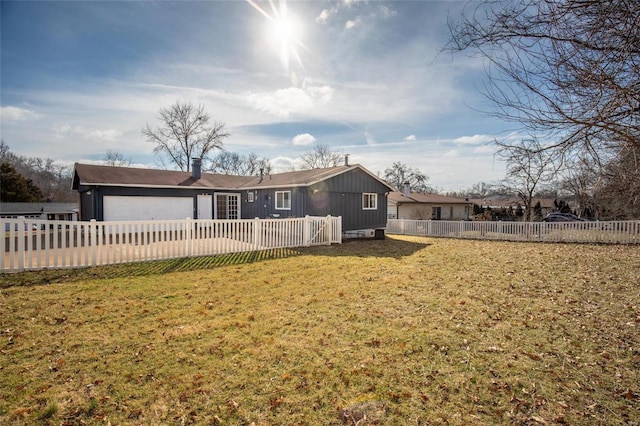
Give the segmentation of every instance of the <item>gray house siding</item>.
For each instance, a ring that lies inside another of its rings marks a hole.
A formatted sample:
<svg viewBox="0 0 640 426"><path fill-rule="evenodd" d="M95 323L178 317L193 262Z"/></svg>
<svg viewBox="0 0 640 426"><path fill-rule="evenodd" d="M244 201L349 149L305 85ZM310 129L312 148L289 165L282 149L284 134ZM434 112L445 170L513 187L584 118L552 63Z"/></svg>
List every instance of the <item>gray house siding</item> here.
<svg viewBox="0 0 640 426"><path fill-rule="evenodd" d="M343 216L343 230L347 231L351 230L373 228L382 228L386 226L387 207L386 193L390 189L361 170L354 170L322 181L308 187L301 187L251 190L242 192L242 218L265 218L274 217L285 218L311 216ZM275 195L276 191L291 191L291 210L275 210ZM363 193L377 193L377 210L363 210ZM249 203L249 192L254 192L254 201Z"/></svg>
<svg viewBox="0 0 640 426"><path fill-rule="evenodd" d="M347 231L360 229L375 228L384 228L386 224L387 207L386 202L386 193L390 189L361 170L356 169L310 186L308 190L309 198L308 211L310 215L327 215L342 216L343 224L343 230ZM377 193L377 210L363 210L363 193Z"/></svg>
<svg viewBox="0 0 640 426"><path fill-rule="evenodd" d="M260 218L269 218L273 217L288 218L303 217L309 213L305 213L305 206L306 190L303 188L279 188L277 189L262 189L246 191L242 190L242 217L248 219L257 217ZM276 209L276 192L281 191L291 191L291 210L286 210ZM248 202L248 192L254 192L254 202Z"/></svg>
<svg viewBox="0 0 640 426"><path fill-rule="evenodd" d="M327 197L321 201L323 205L327 201L328 207L321 210L330 211L333 216L342 216L342 226L344 231L373 228L382 228L386 227L386 198L384 193L377 196L377 210L364 210L363 207L362 193L355 193L329 193ZM324 215L328 214L317 210L313 215ZM311 204L318 205L316 197L316 203L313 199Z"/></svg>
<svg viewBox="0 0 640 426"><path fill-rule="evenodd" d="M361 193L365 192L374 193L380 193L385 194L389 189L380 182L374 179L370 175L359 169L355 169L344 173L343 173L332 178L315 184L310 187L312 191L316 189L330 192L349 193Z"/></svg>

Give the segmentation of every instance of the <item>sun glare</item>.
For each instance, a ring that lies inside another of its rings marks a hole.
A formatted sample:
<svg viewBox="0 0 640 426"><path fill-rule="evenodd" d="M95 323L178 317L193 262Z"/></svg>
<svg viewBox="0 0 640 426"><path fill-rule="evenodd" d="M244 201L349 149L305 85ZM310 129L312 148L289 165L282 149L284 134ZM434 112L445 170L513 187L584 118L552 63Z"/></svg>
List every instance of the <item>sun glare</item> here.
<svg viewBox="0 0 640 426"><path fill-rule="evenodd" d="M302 68L302 62L297 50L304 47L301 42L302 32L302 27L296 17L288 9L286 0L280 0L277 7L273 0L269 0L269 4L271 8L271 13L267 12L255 0L246 0L250 5L267 19L266 35L266 39L274 50L278 52L280 61L285 69L289 70L292 61L294 61Z"/></svg>

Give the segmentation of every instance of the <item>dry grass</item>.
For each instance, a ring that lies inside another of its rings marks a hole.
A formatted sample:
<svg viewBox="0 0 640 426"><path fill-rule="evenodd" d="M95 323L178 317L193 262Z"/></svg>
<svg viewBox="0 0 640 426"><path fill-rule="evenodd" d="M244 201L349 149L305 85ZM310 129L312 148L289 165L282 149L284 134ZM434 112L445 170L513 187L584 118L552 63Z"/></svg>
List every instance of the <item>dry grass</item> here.
<svg viewBox="0 0 640 426"><path fill-rule="evenodd" d="M305 424L412 424L416 425L511 424L640 424L640 256L638 247L534 244L396 237L381 241L357 241L338 246L75 271L0 276L0 424Z"/></svg>

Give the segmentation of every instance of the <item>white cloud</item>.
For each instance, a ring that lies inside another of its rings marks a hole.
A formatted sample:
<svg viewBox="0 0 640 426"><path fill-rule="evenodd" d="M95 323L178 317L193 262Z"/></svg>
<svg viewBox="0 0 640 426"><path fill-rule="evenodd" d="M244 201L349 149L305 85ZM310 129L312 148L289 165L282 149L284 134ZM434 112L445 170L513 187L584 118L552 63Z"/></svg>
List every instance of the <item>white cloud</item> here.
<svg viewBox="0 0 640 426"><path fill-rule="evenodd" d="M412 134L408 136L403 139L404 141L411 142L416 141L416 136Z"/></svg>
<svg viewBox="0 0 640 426"><path fill-rule="evenodd" d="M358 17L354 20L348 20L345 24L345 29L349 30L355 28L355 27L360 25L362 22L360 17Z"/></svg>
<svg viewBox="0 0 640 426"><path fill-rule="evenodd" d="M315 106L328 103L332 100L334 92L333 88L327 85L321 86L312 85L306 79L303 83L303 88L291 87L284 89L279 89L272 92L254 93L249 93L246 97L250 106L255 109L265 112L278 117L287 118L292 114L298 114L308 112Z"/></svg>
<svg viewBox="0 0 640 426"><path fill-rule="evenodd" d="M102 130L98 129L90 132L85 135L85 138L92 139L97 139L103 141L107 141L112 142L116 140L122 136L122 132L114 129L106 129Z"/></svg>
<svg viewBox="0 0 640 426"><path fill-rule="evenodd" d="M474 154L483 154L481 155L490 154L494 154L496 151L496 146L492 145L483 145L475 148L473 151Z"/></svg>
<svg viewBox="0 0 640 426"><path fill-rule="evenodd" d="M493 141L494 137L490 135L476 135L470 136L464 136L454 139L453 143L468 145L479 145L488 143Z"/></svg>
<svg viewBox="0 0 640 426"><path fill-rule="evenodd" d="M321 103L326 103L330 101L333 97L335 90L333 87L327 85L319 86L312 85L313 81L310 79L306 79L308 80L303 81L303 87L304 91L308 94L314 99Z"/></svg>
<svg viewBox="0 0 640 426"><path fill-rule="evenodd" d="M332 15L336 12L336 8L334 8L330 10L328 9L323 9L321 13L316 18L316 22L323 24L325 24L330 17Z"/></svg>
<svg viewBox="0 0 640 426"><path fill-rule="evenodd" d="M67 123L56 123L52 126L52 130L56 139L61 139L72 133L73 133L74 129L73 130L72 126Z"/></svg>
<svg viewBox="0 0 640 426"><path fill-rule="evenodd" d="M458 152L455 150L451 150L449 151L448 151L443 154L442 153L442 157L454 158L458 157Z"/></svg>
<svg viewBox="0 0 640 426"><path fill-rule="evenodd" d="M3 120L19 121L33 119L40 119L41 115L32 110L12 106L0 107L0 115Z"/></svg>
<svg viewBox="0 0 640 426"><path fill-rule="evenodd" d="M260 111L263 111L275 116L285 118L289 117L291 113L302 112L308 110L313 106L313 102L309 95L304 90L293 87L284 89L280 89L273 92L248 94L247 98L250 106Z"/></svg>
<svg viewBox="0 0 640 426"><path fill-rule="evenodd" d="M289 157L284 156L279 156L269 161L276 173L290 171L294 170L299 163L299 160L293 159Z"/></svg>
<svg viewBox="0 0 640 426"><path fill-rule="evenodd" d="M59 122L52 125L53 134L56 139L62 139L70 137L87 139L88 140L106 142L114 142L123 135L120 131L113 129L103 129L87 130L79 126L72 126L68 123L64 122Z"/></svg>
<svg viewBox="0 0 640 426"><path fill-rule="evenodd" d="M293 145L309 145L315 142L316 138L310 134L306 133L297 135L292 139Z"/></svg>

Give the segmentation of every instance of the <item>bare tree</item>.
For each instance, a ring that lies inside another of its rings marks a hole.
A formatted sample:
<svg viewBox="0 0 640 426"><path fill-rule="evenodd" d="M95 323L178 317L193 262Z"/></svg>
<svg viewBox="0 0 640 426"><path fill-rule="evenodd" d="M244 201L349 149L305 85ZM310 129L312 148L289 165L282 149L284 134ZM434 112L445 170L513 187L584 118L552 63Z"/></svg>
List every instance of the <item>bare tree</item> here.
<svg viewBox="0 0 640 426"><path fill-rule="evenodd" d="M590 156L598 161L625 146L636 147L640 146L640 2L633 0L572 0L560 1L538 0L513 1L509 0L486 0L481 2L470 2L458 21L450 20L449 26L452 37L445 50L475 52L485 59L487 77L484 93L496 108L491 113L505 120L520 124L526 133L551 142L543 148L568 156Z"/></svg>
<svg viewBox="0 0 640 426"><path fill-rule="evenodd" d="M334 167L344 164L345 155L340 150L331 150L330 145L321 144L317 144L313 150L305 153L301 156L302 164L301 169L310 169Z"/></svg>
<svg viewBox="0 0 640 426"><path fill-rule="evenodd" d="M558 163L545 151L537 140L524 140L518 145L503 145L498 154L507 162L506 178L503 184L504 190L509 193L516 194L523 204L525 220L530 221L534 219L532 202L535 195L543 190L543 185L551 182L557 175L559 168Z"/></svg>
<svg viewBox="0 0 640 426"><path fill-rule="evenodd" d="M225 124L215 122L210 126L210 116L206 113L202 104L195 106L190 102L182 103L178 101L170 107L161 109L159 113L160 126L152 129L148 123L141 133L146 137L148 141L154 144L154 153L164 155L182 171L190 171L191 159L195 157L200 158L204 161L208 160L213 150L222 148L223 140L229 136L225 129Z"/></svg>
<svg viewBox="0 0 640 426"><path fill-rule="evenodd" d="M211 172L224 174L246 176L253 176L257 175L261 172L265 174L271 173L271 165L268 159L259 157L254 153L244 156L237 153L223 151L213 158L210 169Z"/></svg>
<svg viewBox="0 0 640 426"><path fill-rule="evenodd" d="M71 166L57 163L51 159L44 159L37 157L28 157L17 155L10 151L10 147L3 141L0 142L0 160L9 164L21 175L38 187L43 195L45 200L53 202L65 202L77 200L77 193L71 190L72 170Z"/></svg>
<svg viewBox="0 0 640 426"><path fill-rule="evenodd" d="M10 147L5 142L3 139L0 139L0 161L5 161L9 155L11 155L10 151Z"/></svg>
<svg viewBox="0 0 640 426"><path fill-rule="evenodd" d="M565 164L560 183L560 190L568 195L574 200L577 205L577 211L579 215L589 217L598 217L599 211L596 195L602 184L602 180L601 173L598 172L599 168L591 158L579 157L569 163Z"/></svg>
<svg viewBox="0 0 640 426"><path fill-rule="evenodd" d="M595 192L596 201L599 208L599 218L616 220L625 219L640 219L640 147L628 147L620 151L617 157L608 163L603 169L602 175Z"/></svg>
<svg viewBox="0 0 640 426"><path fill-rule="evenodd" d="M483 198L490 194L495 189L496 185L495 183L488 183L483 181L474 184L466 190L466 195L473 198Z"/></svg>
<svg viewBox="0 0 640 426"><path fill-rule="evenodd" d="M118 167L126 167L131 165L133 161L129 158L126 158L123 153L113 150L107 150L103 159L106 165Z"/></svg>
<svg viewBox="0 0 640 426"><path fill-rule="evenodd" d="M432 188L428 184L429 177L417 169L400 162L394 162L392 166L384 170L384 178L387 182L398 190L402 189L405 183L409 184L412 192L420 192L422 193L431 192Z"/></svg>

